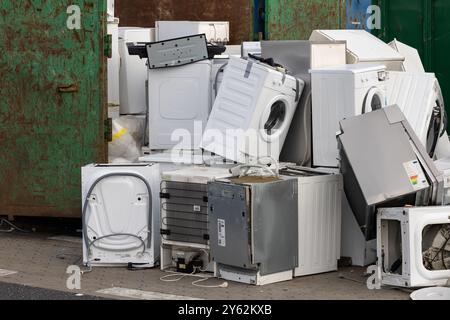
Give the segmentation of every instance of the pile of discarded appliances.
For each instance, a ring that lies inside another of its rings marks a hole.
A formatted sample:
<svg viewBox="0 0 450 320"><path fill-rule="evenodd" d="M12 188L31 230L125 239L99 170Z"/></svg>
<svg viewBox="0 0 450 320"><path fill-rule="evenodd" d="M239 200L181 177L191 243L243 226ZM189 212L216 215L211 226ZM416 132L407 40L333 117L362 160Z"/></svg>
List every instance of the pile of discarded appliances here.
<svg viewBox="0 0 450 320"><path fill-rule="evenodd" d="M289 280L301 276L336 271L341 257L351 258L352 265L363 266L378 263L381 284L405 287L444 286L450 278L450 194L450 143L447 133L444 103L436 75L425 72L416 50L396 41L389 45L363 30L316 30L308 41L266 41L229 46L225 43L229 37L228 22L161 21L154 30L139 28L120 28L120 117L142 119L147 134L141 137L144 152L127 158L126 152L112 158L110 164L93 164L82 168L84 263L88 266L127 266L133 268L157 267L176 275L208 274L225 280L260 285ZM122 126L114 135L116 140L122 139L129 130Z"/></svg>

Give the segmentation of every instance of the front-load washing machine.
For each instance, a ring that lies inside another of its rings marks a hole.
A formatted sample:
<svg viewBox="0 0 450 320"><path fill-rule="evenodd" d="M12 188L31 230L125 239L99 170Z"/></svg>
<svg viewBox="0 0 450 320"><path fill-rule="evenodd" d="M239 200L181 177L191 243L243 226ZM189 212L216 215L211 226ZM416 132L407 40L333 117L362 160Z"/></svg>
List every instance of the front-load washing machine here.
<svg viewBox="0 0 450 320"><path fill-rule="evenodd" d="M230 160L241 163L258 162L258 159L271 157L277 161L304 87L304 81L295 78L265 64L236 57L230 57L219 92L213 107L202 141L201 148Z"/></svg>
<svg viewBox="0 0 450 320"><path fill-rule="evenodd" d="M336 134L339 130L339 122L346 118L363 114L375 110L380 109L387 106L386 95L386 83L388 76L385 66L381 65L354 64L335 67L311 70L312 84L313 161L313 165L317 167L338 167L339 163L338 150Z"/></svg>
<svg viewBox="0 0 450 320"><path fill-rule="evenodd" d="M439 83L434 73L390 72L390 78L387 84L387 101L389 105L398 105L426 149L431 158L434 156L439 139L445 134L445 109L443 97Z"/></svg>
<svg viewBox="0 0 450 320"><path fill-rule="evenodd" d="M138 42L154 42L154 29L150 28L124 27L119 27L119 47L121 63L120 66L120 114L125 115L147 114L147 91L146 89L147 75L146 59L141 59L137 56L131 55L129 54L127 44Z"/></svg>
<svg viewBox="0 0 450 320"><path fill-rule="evenodd" d="M159 199L160 187L160 169L158 164L137 164L115 165L110 164L102 165L93 164L82 168L83 226L83 261L86 266L126 266L130 264L139 267L154 267L159 260L160 252L160 203Z"/></svg>
<svg viewBox="0 0 450 320"><path fill-rule="evenodd" d="M188 65L158 69L149 69L148 79L149 113L149 139L150 149L155 150L181 149L192 150L199 147L203 131L206 125L211 108L211 85L212 63L209 59Z"/></svg>

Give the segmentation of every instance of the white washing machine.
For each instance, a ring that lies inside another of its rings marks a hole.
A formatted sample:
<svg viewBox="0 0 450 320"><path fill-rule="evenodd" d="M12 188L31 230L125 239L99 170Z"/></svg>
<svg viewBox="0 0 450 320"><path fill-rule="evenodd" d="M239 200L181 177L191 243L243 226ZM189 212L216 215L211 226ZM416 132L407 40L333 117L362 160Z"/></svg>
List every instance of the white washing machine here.
<svg viewBox="0 0 450 320"><path fill-rule="evenodd" d="M242 163L257 162L259 158L270 156L277 161L304 87L304 82L277 70L267 65L235 57L230 57L219 92L213 107L202 141L201 148L230 160Z"/></svg>
<svg viewBox="0 0 450 320"><path fill-rule="evenodd" d="M418 207L416 208L402 208L380 209L377 220L378 232L377 236L378 266L378 276L382 285L407 287L447 286L450 276L450 207Z"/></svg>
<svg viewBox="0 0 450 320"><path fill-rule="evenodd" d="M119 50L121 59L120 70L120 113L123 115L129 115L146 114L147 110L147 92L146 85L148 72L147 71L147 59L141 59L137 56L130 55L128 51L127 43L144 42L154 42L154 29L148 28L124 27L119 27Z"/></svg>
<svg viewBox="0 0 450 320"><path fill-rule="evenodd" d="M433 158L439 138L445 133L444 121L445 109L443 97L439 83L434 73L390 72L390 78L387 84L387 101L389 105L397 104L400 108L422 143L426 148L429 155Z"/></svg>
<svg viewBox="0 0 450 320"><path fill-rule="evenodd" d="M85 265L94 266L126 266L130 263L138 267L153 267L157 264L160 254L160 203L159 199L160 187L160 169L158 164L96 165L92 164L82 168L83 226L83 261Z"/></svg>
<svg viewBox="0 0 450 320"><path fill-rule="evenodd" d="M198 149L211 109L211 86L212 64L211 60L206 60L187 65L160 69L149 69L148 74L149 118L149 139L150 149L155 150L182 149L190 150Z"/></svg>
<svg viewBox="0 0 450 320"><path fill-rule="evenodd" d="M338 156L338 147L336 138L336 134L339 130L339 122L346 118L363 114L387 106L386 95L386 83L388 76L385 66L381 65L353 64L342 66L311 70L312 86L313 165L316 167L338 167L339 163Z"/></svg>

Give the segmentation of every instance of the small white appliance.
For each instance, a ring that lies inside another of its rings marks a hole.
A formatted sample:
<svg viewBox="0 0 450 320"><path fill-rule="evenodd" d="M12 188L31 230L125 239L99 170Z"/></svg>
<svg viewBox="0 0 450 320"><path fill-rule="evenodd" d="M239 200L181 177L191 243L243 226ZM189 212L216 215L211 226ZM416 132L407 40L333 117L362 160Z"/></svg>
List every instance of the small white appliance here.
<svg viewBox="0 0 450 320"><path fill-rule="evenodd" d="M387 101L389 105L398 105L402 111L423 145L427 150L431 157L433 157L439 140L442 135L446 134L445 121L444 122L445 112L444 101L439 83L434 73L389 72L389 80L386 84L387 90Z"/></svg>
<svg viewBox="0 0 450 320"><path fill-rule="evenodd" d="M223 21L156 21L155 25L156 29L157 41L161 41L200 34L206 34L207 40L208 42L217 43L228 43L230 38L230 29L229 22Z"/></svg>
<svg viewBox="0 0 450 320"><path fill-rule="evenodd" d="M161 269L164 270L176 267L178 271L192 273L197 266L198 271L205 270L214 272L214 264L210 258L208 201L207 184L218 179L228 178L231 174L229 170L225 168L190 166L183 169L162 173L161 195Z"/></svg>
<svg viewBox="0 0 450 320"><path fill-rule="evenodd" d="M402 55L380 39L365 30L314 30L311 35L310 40L313 41L324 42L343 41L347 41L347 63L350 64L361 63L382 64L386 66L388 71L403 71L403 63L405 59Z"/></svg>
<svg viewBox="0 0 450 320"><path fill-rule="evenodd" d="M377 238L379 279L383 285L403 287L418 287L441 286L447 285L450 278L450 207L405 207L407 208L380 209L377 219L378 233Z"/></svg>
<svg viewBox="0 0 450 320"><path fill-rule="evenodd" d="M425 69L421 60L418 50L405 44L401 42L396 39L394 39L389 45L395 50L399 52L403 56L405 57L405 61L403 63L403 71L410 72L425 73Z"/></svg>
<svg viewBox="0 0 450 320"><path fill-rule="evenodd" d="M154 42L154 29L148 28L126 27L119 27L119 48L121 61L120 68L120 113L123 115L127 115L146 114L147 110L147 80L148 74L146 65L148 61L145 59L140 59L139 56L129 55L127 43L144 42Z"/></svg>
<svg viewBox="0 0 450 320"><path fill-rule="evenodd" d="M102 165L93 164L82 168L83 229L83 263L90 266L119 266L131 264L137 267L154 267L159 260L160 252L160 204L159 200L160 184L160 177L159 166L155 164Z"/></svg>
<svg viewBox="0 0 450 320"><path fill-rule="evenodd" d="M209 59L195 63L176 67L148 70L149 122L149 137L150 149L155 150L182 149L192 150L199 147L204 129L206 125L211 108L211 85L212 63Z"/></svg>
<svg viewBox="0 0 450 320"><path fill-rule="evenodd" d="M294 276L297 277L335 271L338 269L338 261L340 257L341 229L341 204L343 192L343 182L341 174L335 174L327 173L323 171L300 167L288 167L280 172L281 176L298 179L298 239L299 243L298 250L298 266L294 271Z"/></svg>
<svg viewBox="0 0 450 320"><path fill-rule="evenodd" d="M120 82L119 78L120 66L119 41L119 19L112 17L110 20L108 17L107 28L108 35L111 35L112 41L112 56L108 60L107 64L108 68L107 72L108 74L108 106L120 106Z"/></svg>
<svg viewBox="0 0 450 320"><path fill-rule="evenodd" d="M235 57L230 57L219 92L213 107L202 141L201 148L230 160L241 163L258 162L258 158L270 156L277 161L304 87L304 82L264 64Z"/></svg>
<svg viewBox="0 0 450 320"><path fill-rule="evenodd" d="M241 56L242 58L246 58L249 57L249 54L259 57L261 57L262 48L261 47L261 42L257 41L251 41L247 42L243 42L241 46Z"/></svg>
<svg viewBox="0 0 450 320"><path fill-rule="evenodd" d="M383 108L387 106L386 95L386 84L388 77L385 66L379 65L353 64L329 68L315 69L311 70L312 84L312 115L313 145L313 165L317 167L338 167L339 161L336 134L339 130L339 122L346 118L359 115L379 109Z"/></svg>

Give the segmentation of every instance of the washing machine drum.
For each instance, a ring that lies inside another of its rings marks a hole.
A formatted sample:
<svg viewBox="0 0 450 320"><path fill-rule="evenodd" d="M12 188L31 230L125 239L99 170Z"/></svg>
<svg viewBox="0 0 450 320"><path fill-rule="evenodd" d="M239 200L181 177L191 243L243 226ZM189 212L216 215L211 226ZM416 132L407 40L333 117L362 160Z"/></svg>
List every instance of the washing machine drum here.
<svg viewBox="0 0 450 320"><path fill-rule="evenodd" d="M363 108L361 113L363 114L381 109L386 106L386 97L384 92L380 89L376 87L372 87L368 92L364 100L363 104Z"/></svg>
<svg viewBox="0 0 450 320"><path fill-rule="evenodd" d="M266 142L273 142L285 135L290 125L290 117L289 116L292 112L293 107L286 97L280 96L275 98L272 102L268 104L261 117L260 124L261 134L263 138Z"/></svg>

